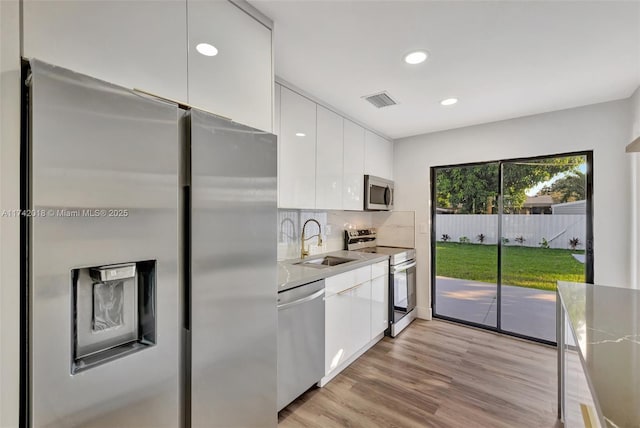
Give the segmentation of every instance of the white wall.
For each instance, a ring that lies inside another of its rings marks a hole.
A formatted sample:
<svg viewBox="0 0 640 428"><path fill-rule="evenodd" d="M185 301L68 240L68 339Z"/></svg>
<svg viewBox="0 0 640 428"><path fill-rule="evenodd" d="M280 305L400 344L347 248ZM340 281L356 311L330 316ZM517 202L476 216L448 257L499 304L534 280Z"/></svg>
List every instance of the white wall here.
<svg viewBox="0 0 640 428"><path fill-rule="evenodd" d="M631 99L632 118L633 121L631 129L631 136L629 140L629 143L639 137L640 137L640 85L632 95L630 99Z"/></svg>
<svg viewBox="0 0 640 428"><path fill-rule="evenodd" d="M20 94L19 7L18 0L0 0L0 210L5 210L19 208L19 132ZM0 216L0 428L18 427L19 378L19 220Z"/></svg>
<svg viewBox="0 0 640 428"><path fill-rule="evenodd" d="M394 165L396 188L395 209L416 211L416 245L419 265L418 276L418 302L419 316L430 317L430 177L430 167L443 165L544 155L587 150L594 150L594 266L596 283L630 287L632 264L631 257L631 201L632 181L631 168L632 158L625 152L631 125L630 100L622 100L566 110L417 136L396 140Z"/></svg>

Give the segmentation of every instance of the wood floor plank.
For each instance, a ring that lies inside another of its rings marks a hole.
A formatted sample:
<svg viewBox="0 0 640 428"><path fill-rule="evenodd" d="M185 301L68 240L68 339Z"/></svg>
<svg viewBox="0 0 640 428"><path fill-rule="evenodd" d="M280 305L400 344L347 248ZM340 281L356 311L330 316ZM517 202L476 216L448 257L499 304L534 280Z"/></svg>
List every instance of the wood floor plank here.
<svg viewBox="0 0 640 428"><path fill-rule="evenodd" d="M556 419L556 354L554 348L438 320L430 321L417 320L396 339L385 338L357 360L323 388L312 388L279 413L279 428L309 427L314 428L372 427L413 428L437 427L442 428L474 427L507 428L549 428L560 426Z"/></svg>

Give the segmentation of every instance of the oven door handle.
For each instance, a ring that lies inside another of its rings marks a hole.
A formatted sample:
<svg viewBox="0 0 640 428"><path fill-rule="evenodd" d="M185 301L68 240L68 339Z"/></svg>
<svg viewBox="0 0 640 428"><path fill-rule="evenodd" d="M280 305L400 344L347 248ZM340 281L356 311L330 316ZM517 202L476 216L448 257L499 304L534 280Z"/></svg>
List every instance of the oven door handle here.
<svg viewBox="0 0 640 428"><path fill-rule="evenodd" d="M302 298L295 300L291 302L284 303L277 305L277 309L279 310L284 309L314 300L315 299L324 295L326 289L322 289L312 294Z"/></svg>
<svg viewBox="0 0 640 428"><path fill-rule="evenodd" d="M391 190L389 186L386 186L384 193L384 204L388 206L391 202Z"/></svg>
<svg viewBox="0 0 640 428"><path fill-rule="evenodd" d="M403 265L400 265L391 269L391 273L393 274L405 271L411 268L416 266L417 262L415 261L413 261Z"/></svg>

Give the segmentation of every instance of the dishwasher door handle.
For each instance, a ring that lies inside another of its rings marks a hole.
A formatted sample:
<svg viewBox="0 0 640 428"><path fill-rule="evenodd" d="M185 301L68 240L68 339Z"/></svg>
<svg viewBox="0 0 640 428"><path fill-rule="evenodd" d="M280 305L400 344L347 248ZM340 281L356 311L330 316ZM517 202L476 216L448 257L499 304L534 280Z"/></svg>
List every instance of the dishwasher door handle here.
<svg viewBox="0 0 640 428"><path fill-rule="evenodd" d="M300 304L308 302L324 295L325 291L326 290L322 289L312 294L302 298L295 300L291 302L284 303L277 305L278 310L287 308L299 305Z"/></svg>

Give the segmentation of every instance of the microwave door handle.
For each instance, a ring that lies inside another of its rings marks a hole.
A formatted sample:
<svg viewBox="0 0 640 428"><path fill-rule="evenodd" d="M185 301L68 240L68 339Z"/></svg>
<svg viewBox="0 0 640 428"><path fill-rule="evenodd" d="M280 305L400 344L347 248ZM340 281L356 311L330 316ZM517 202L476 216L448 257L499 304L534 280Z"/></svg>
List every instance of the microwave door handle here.
<svg viewBox="0 0 640 428"><path fill-rule="evenodd" d="M384 196L384 201L385 205L389 205L391 201L390 200L391 191L389 186L388 185L385 189Z"/></svg>

